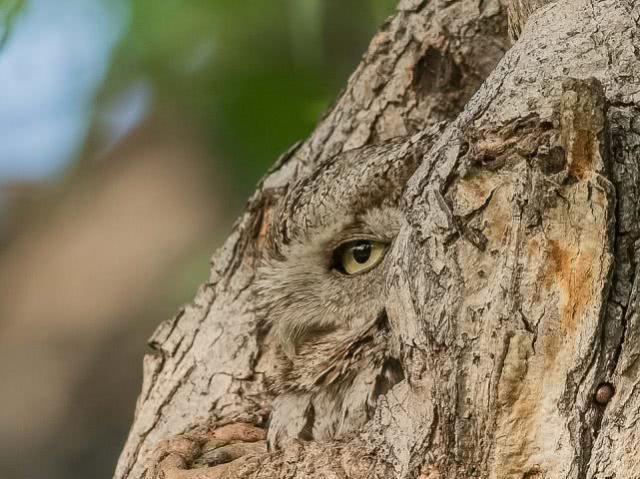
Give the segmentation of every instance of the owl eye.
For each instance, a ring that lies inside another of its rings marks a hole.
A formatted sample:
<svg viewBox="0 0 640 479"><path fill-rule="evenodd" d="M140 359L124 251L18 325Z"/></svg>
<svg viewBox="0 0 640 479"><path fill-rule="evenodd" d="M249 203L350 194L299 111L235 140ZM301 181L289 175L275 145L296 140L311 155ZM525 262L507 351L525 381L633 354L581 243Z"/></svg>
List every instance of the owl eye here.
<svg viewBox="0 0 640 479"><path fill-rule="evenodd" d="M333 264L333 268L346 275L354 275L368 271L375 267L381 260L388 246L386 243L370 240L354 240L341 245L334 251Z"/></svg>

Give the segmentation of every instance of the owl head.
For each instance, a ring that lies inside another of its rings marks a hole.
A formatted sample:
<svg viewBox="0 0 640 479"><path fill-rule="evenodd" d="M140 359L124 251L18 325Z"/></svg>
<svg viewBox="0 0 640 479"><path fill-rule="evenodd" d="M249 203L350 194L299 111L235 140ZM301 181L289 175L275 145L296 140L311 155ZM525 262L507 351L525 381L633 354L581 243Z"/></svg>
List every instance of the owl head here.
<svg viewBox="0 0 640 479"><path fill-rule="evenodd" d="M403 221L400 203L406 182L418 165L417 144L405 140L345 152L326 161L311 174L301 178L289 187L276 209L267 232L263 258L258 273L258 285L260 308L285 354L292 358L304 344L322 339L328 334L349 334L368 328L371 324L384 319L386 273L391 259L388 253Z"/></svg>

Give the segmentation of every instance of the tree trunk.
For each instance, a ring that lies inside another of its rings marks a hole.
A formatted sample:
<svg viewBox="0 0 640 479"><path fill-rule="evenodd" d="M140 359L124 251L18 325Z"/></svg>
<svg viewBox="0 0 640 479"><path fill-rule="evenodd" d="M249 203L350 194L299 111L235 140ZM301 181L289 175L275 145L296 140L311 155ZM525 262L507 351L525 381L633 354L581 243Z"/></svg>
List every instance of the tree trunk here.
<svg viewBox="0 0 640 479"><path fill-rule="evenodd" d="M640 131L636 119L640 98L640 8L631 0L565 0L534 9L546 2L515 0L502 10L498 2L402 0L395 16L382 27L340 98L309 139L283 156L262 182L224 247L214 257L210 282L201 288L193 303L157 330L150 342L156 352L145 357L143 386L131 431L114 478L144 478L145 463L157 441L211 420L240 419L261 423L268 414L272 398L265 383L273 367L274 343L260 325L254 305L254 272L273 209L294 179L310 176L321 162L341 152L428 130L433 141L420 143L422 162L410 180L402 201L406 221L393 245L387 310L392 334L398 338L406 379L381 398L373 418L358 435L330 442L305 442L248 460L237 477L271 477L572 478L640 477L639 395L640 305L636 272L640 261ZM510 11L509 30L516 43L508 50L506 11Z"/></svg>

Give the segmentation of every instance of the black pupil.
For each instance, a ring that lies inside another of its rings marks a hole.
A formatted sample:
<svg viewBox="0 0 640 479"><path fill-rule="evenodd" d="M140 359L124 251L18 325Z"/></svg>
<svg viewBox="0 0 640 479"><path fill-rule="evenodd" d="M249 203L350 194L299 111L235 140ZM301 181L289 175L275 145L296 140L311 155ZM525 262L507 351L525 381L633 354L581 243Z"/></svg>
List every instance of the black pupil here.
<svg viewBox="0 0 640 479"><path fill-rule="evenodd" d="M352 249L353 259L360 264L364 264L370 259L371 255L371 243L367 241L361 241L355 244Z"/></svg>

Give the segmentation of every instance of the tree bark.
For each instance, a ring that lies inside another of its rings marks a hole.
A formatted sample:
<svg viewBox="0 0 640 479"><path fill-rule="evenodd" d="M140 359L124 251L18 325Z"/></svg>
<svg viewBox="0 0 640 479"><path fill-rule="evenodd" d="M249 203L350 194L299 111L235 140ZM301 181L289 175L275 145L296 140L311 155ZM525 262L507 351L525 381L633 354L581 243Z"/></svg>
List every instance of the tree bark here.
<svg viewBox="0 0 640 479"><path fill-rule="evenodd" d="M320 162L336 153L428 130L437 138L423 153L423 162L409 182L403 201L406 221L391 251L394 267L389 281L389 322L400 342L406 378L379 401L375 416L359 435L327 443L307 442L246 461L234 477L262 477L581 478L640 477L640 436L635 426L640 413L638 370L640 324L637 271L640 248L640 131L636 120L640 98L639 26L640 8L631 0L569 0L538 7L543 1L512 1L510 30L517 43L508 51L506 15L498 2L432 2L402 0L395 16L383 26L336 104L308 140L284 155L261 183L225 246L213 258L211 281L200 289L193 303L157 330L150 342L155 351L144 359L144 382L131 432L115 473L117 479L144 477L145 463L156 442L210 420L242 419L257 423L265 420L271 399L264 380L273 365L273 345L268 333L260 329L253 303L255 267L271 212L291 181L311 173Z"/></svg>

